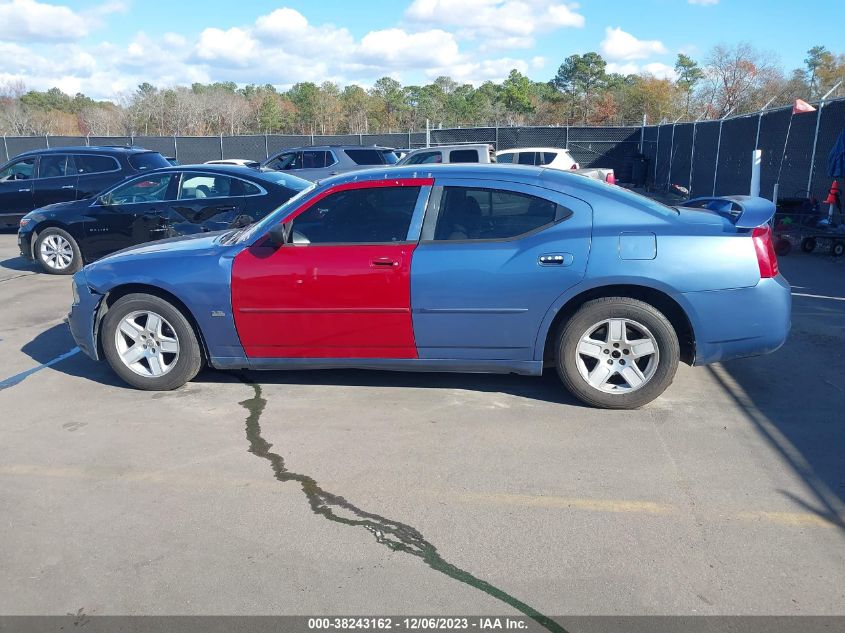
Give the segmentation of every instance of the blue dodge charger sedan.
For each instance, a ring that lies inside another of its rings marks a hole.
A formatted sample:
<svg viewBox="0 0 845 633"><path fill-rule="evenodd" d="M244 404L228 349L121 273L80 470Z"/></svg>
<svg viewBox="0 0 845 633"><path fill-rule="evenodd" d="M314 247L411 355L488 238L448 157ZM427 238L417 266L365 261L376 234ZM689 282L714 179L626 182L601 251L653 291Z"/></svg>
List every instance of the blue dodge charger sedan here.
<svg viewBox="0 0 845 633"><path fill-rule="evenodd" d="M617 187L560 171L508 165L445 165L371 169L335 177L316 184L297 181L298 194L259 222L242 229L169 239L126 249L85 267L74 276L74 302L68 319L76 342L93 360L105 359L130 386L152 390L172 390L191 380L205 363L217 369L309 369L351 367L369 369L539 374L553 365L567 389L579 399L597 407L626 409L642 406L660 395L671 384L679 362L697 365L775 351L785 342L790 326L791 288L779 273L768 223L775 209L771 201L743 196L701 199L675 209Z"/></svg>

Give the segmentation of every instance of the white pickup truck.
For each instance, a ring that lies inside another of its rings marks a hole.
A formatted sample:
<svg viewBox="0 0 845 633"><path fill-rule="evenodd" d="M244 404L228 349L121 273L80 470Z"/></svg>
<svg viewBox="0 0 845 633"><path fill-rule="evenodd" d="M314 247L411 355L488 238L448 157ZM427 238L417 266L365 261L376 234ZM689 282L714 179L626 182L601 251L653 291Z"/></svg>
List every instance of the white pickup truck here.
<svg viewBox="0 0 845 633"><path fill-rule="evenodd" d="M503 150L496 153L496 161L500 163L507 163L540 166L553 169L573 172L586 177L603 181L612 184L616 183L615 174L613 168L581 168L566 149L554 148L533 147L531 148L523 148Z"/></svg>

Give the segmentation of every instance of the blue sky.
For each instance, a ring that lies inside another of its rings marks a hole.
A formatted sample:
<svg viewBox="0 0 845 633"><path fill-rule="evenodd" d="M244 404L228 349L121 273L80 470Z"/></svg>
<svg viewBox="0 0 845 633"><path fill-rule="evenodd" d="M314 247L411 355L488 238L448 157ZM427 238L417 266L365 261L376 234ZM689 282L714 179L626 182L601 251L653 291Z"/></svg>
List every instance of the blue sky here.
<svg viewBox="0 0 845 633"><path fill-rule="evenodd" d="M229 80L239 83L272 83L283 88L300 81L370 84L384 74L406 83L426 83L441 73L476 84L488 79L499 81L514 67L536 80L549 80L567 55L597 50L610 62L610 70L669 76L678 51L703 61L713 44L745 41L772 54L787 70L802 65L807 49L819 43L838 53L844 51L841 3L825 0L766 0L584 0L580 3L557 0L394 0L390 1L288 0L279 1L185 0L0 0L0 82L23 81L28 88L45 89L55 85L68 92L82 91L95 97L115 99L144 80L159 85Z"/></svg>

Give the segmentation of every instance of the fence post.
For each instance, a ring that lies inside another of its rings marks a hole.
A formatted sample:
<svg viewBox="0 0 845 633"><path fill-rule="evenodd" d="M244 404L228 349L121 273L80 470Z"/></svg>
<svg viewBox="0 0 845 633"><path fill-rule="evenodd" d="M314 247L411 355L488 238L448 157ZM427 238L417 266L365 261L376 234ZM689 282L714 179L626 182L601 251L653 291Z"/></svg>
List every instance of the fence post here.
<svg viewBox="0 0 845 633"><path fill-rule="evenodd" d="M735 108L731 108L719 121L719 134L717 144L717 149L715 161L712 196L716 196L716 187L719 164L720 149L721 143L721 137L724 119L729 116Z"/></svg>
<svg viewBox="0 0 845 633"><path fill-rule="evenodd" d="M411 149L411 131L409 128L408 135L408 140L407 145L408 149Z"/></svg>
<svg viewBox="0 0 845 633"><path fill-rule="evenodd" d="M49 135L47 134L45 134L46 147L49 148L50 148L49 141Z"/></svg>
<svg viewBox="0 0 845 633"><path fill-rule="evenodd" d="M815 160L815 156L817 145L817 141L821 118L826 98L838 88L843 83L840 80L835 86L824 95L821 99L817 115L811 158L807 189L812 198L810 190L812 182Z"/></svg>
<svg viewBox="0 0 845 633"><path fill-rule="evenodd" d="M569 127L568 123L565 127L565 149L569 150Z"/></svg>
<svg viewBox="0 0 845 633"><path fill-rule="evenodd" d="M177 136L174 134L173 138L174 142L174 157L177 161L178 163L178 147Z"/></svg>
<svg viewBox="0 0 845 633"><path fill-rule="evenodd" d="M694 163L695 151L695 143L697 128L697 119L693 124L693 134L691 148L690 164L690 168L688 186L689 194L692 198L692 179Z"/></svg>
<svg viewBox="0 0 845 633"><path fill-rule="evenodd" d="M754 149L759 149L759 139L761 127L761 122L763 114L767 107L771 104L775 97L772 97L763 107L760 111L758 115L758 121L755 141L755 145Z"/></svg>
<svg viewBox="0 0 845 633"><path fill-rule="evenodd" d="M5 134L4 133L3 140L5 155L5 160L7 161L10 159L9 156L7 143Z"/></svg>
<svg viewBox="0 0 845 633"><path fill-rule="evenodd" d="M498 124L496 124L494 130L495 128L495 147L496 151L499 151L499 128Z"/></svg>
<svg viewBox="0 0 845 633"><path fill-rule="evenodd" d="M265 129L264 137L265 157L265 159L269 158L269 153L268 136L267 132Z"/></svg>
<svg viewBox="0 0 845 633"><path fill-rule="evenodd" d="M314 137L313 130L312 133L310 135L310 145L313 146L314 146Z"/></svg>
<svg viewBox="0 0 845 633"><path fill-rule="evenodd" d="M659 159L659 140L661 124L656 126L657 134L657 139L655 147L654 175L653 180L653 184L656 188L657 184L657 170Z"/></svg>
<svg viewBox="0 0 845 633"><path fill-rule="evenodd" d="M221 132L219 140L220 154L220 158L222 161L224 157L223 140L223 135Z"/></svg>
<svg viewBox="0 0 845 633"><path fill-rule="evenodd" d="M90 146L90 131L86 136L86 146Z"/></svg>
<svg viewBox="0 0 845 633"><path fill-rule="evenodd" d="M359 138L359 145L363 145L363 133L358 132L360 133L358 134Z"/></svg>

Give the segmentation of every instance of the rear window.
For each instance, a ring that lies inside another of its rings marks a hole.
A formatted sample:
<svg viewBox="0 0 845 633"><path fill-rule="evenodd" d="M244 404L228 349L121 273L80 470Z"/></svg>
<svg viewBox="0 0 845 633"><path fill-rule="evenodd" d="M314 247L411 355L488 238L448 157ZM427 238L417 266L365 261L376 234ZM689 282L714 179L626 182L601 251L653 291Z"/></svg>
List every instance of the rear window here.
<svg viewBox="0 0 845 633"><path fill-rule="evenodd" d="M385 159L384 154L387 153L376 149L346 149L345 152L350 159L358 165L380 165L385 164ZM393 154L395 159L395 156L392 151L388 153Z"/></svg>
<svg viewBox="0 0 845 633"><path fill-rule="evenodd" d="M450 163L479 163L479 158L478 151L474 149L468 149L466 150L454 150L450 152Z"/></svg>
<svg viewBox="0 0 845 633"><path fill-rule="evenodd" d="M141 171L165 167L169 167L170 163L158 152L145 152L130 154L128 160L131 166L135 169Z"/></svg>

